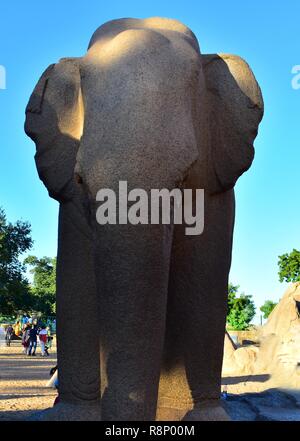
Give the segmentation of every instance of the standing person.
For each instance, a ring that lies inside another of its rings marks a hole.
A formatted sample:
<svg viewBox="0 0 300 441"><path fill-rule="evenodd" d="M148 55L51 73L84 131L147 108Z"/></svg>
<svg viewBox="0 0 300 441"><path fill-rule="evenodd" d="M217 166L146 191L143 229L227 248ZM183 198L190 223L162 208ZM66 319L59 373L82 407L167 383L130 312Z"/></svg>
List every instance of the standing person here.
<svg viewBox="0 0 300 441"><path fill-rule="evenodd" d="M19 319L14 326L14 332L17 337L19 337L21 333L21 327Z"/></svg>
<svg viewBox="0 0 300 441"><path fill-rule="evenodd" d="M28 356L35 356L36 354L37 341L38 329L36 325L33 325L29 331L29 343Z"/></svg>
<svg viewBox="0 0 300 441"><path fill-rule="evenodd" d="M28 354L30 339L30 333L31 325L27 323L24 328L23 331L22 337L23 353Z"/></svg>
<svg viewBox="0 0 300 441"><path fill-rule="evenodd" d="M6 344L9 348L11 343L11 342L13 334L14 334L14 330L12 325L9 325L6 330L5 341L6 339Z"/></svg>
<svg viewBox="0 0 300 441"><path fill-rule="evenodd" d="M41 350L41 354L42 356L49 355L46 346L47 341L48 337L46 327L47 326L43 325L42 324L41 329L39 332L39 338Z"/></svg>
<svg viewBox="0 0 300 441"><path fill-rule="evenodd" d="M28 316L27 318L26 314L23 314L22 321L21 319L22 325L22 329L24 330L26 325L28 321Z"/></svg>
<svg viewBox="0 0 300 441"><path fill-rule="evenodd" d="M52 342L53 338L51 334L51 327L49 326L48 325L46 329L47 331L47 345L50 350L52 347Z"/></svg>

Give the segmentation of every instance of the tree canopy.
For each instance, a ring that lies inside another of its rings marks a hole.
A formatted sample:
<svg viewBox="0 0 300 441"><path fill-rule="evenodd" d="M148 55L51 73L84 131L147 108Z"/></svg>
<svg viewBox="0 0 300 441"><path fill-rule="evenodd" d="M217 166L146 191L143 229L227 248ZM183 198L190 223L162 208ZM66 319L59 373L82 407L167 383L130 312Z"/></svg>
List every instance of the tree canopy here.
<svg viewBox="0 0 300 441"><path fill-rule="evenodd" d="M248 328L251 321L255 315L255 306L251 295L246 295L243 293L238 295L239 286L236 286L232 284L229 284L228 291L228 301L227 322L233 329L238 330L244 330Z"/></svg>
<svg viewBox="0 0 300 441"><path fill-rule="evenodd" d="M29 265L33 268L29 271L33 274L33 283L31 287L31 291L33 296L33 309L36 311L41 313L45 316L53 315L55 312L56 286L56 258L45 257L39 258L35 256L29 256L25 259L24 263Z"/></svg>
<svg viewBox="0 0 300 441"><path fill-rule="evenodd" d="M31 308L31 296L28 282L24 274L25 266L19 260L20 256L31 248L33 243L31 236L31 227L28 222L18 221L15 223L8 223L4 210L0 207L0 311L2 315L9 315L14 314L18 311L25 311Z"/></svg>
<svg viewBox="0 0 300 441"><path fill-rule="evenodd" d="M267 319L275 307L276 307L277 303L270 300L266 300L264 304L260 307L260 311L263 312L264 316L263 315L264 319Z"/></svg>
<svg viewBox="0 0 300 441"><path fill-rule="evenodd" d="M286 281L287 282L300 282L300 253L297 249L293 249L292 253L286 253L280 256L278 261L279 271L278 273L280 282Z"/></svg>
<svg viewBox="0 0 300 441"><path fill-rule="evenodd" d="M53 315L55 313L56 273L56 258L44 257L40 259L34 256L28 256L23 263L19 260L22 254L28 251L32 248L33 242L31 235L31 227L28 222L18 221L15 223L8 223L4 210L0 208L0 316L15 316L19 313L39 313L45 316ZM26 265L30 265L33 276L33 283L30 285L25 275Z"/></svg>

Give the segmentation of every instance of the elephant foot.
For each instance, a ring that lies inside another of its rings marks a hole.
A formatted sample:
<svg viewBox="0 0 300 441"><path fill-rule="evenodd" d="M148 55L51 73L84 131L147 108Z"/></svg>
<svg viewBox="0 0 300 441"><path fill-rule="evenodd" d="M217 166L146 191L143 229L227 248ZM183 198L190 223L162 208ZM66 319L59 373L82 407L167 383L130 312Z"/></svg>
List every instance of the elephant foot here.
<svg viewBox="0 0 300 441"><path fill-rule="evenodd" d="M101 412L99 404L88 404L84 405L80 404L74 404L61 402L55 405L54 407L46 409L31 416L28 420L31 421L101 421Z"/></svg>
<svg viewBox="0 0 300 441"><path fill-rule="evenodd" d="M211 400L207 401L204 401L200 403L193 409L186 413L182 421L231 421L230 417L224 408L220 400Z"/></svg>

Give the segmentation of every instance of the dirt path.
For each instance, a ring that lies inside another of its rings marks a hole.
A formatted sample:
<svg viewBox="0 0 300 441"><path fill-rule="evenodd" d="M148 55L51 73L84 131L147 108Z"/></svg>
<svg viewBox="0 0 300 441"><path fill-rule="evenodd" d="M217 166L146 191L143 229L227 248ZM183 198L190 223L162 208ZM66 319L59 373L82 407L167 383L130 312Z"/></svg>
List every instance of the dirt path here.
<svg viewBox="0 0 300 441"><path fill-rule="evenodd" d="M49 370L56 365L56 347L53 348L49 357L40 357L40 347L37 348L37 355L34 357L29 357L22 353L22 347L19 341L13 341L11 347L0 346L0 421L17 420L24 420L35 412L52 406L56 395L56 390L44 387L49 379Z"/></svg>

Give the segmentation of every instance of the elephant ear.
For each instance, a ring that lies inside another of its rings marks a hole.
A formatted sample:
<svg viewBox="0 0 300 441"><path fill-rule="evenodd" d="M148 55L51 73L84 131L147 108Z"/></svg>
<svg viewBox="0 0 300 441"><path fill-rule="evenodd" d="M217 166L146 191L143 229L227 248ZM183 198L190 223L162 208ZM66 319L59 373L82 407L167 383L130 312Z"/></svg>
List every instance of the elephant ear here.
<svg viewBox="0 0 300 441"><path fill-rule="evenodd" d="M204 73L207 87L210 110L211 160L214 167L215 177L212 192L224 191L233 188L238 178L251 166L254 156L254 149L253 144L258 132L258 127L263 115L263 100L260 88L248 64L239 57L231 55L205 55L203 61Z"/></svg>
<svg viewBox="0 0 300 441"><path fill-rule="evenodd" d="M77 152L82 131L83 112L81 101L79 65L80 59L70 58L61 61L48 67L39 80L31 96L26 109L25 133L32 138L36 145L36 151L35 160L39 176L48 190L50 196L60 201L68 200L72 198L74 188L74 170Z"/></svg>

